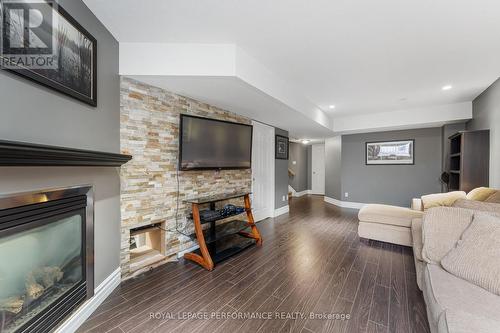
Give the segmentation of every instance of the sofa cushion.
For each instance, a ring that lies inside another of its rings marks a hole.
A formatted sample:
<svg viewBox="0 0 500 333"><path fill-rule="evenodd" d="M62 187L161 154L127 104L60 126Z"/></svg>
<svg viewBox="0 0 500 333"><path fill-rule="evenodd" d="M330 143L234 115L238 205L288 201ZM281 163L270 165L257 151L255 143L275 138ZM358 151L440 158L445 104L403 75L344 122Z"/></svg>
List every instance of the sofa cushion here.
<svg viewBox="0 0 500 333"><path fill-rule="evenodd" d="M500 217L500 204L496 203L489 202L485 202L470 200L461 199L456 201L453 205L453 207L463 208L478 211L491 212L499 215Z"/></svg>
<svg viewBox="0 0 500 333"><path fill-rule="evenodd" d="M472 221L474 211L465 209L449 207L437 207L427 211L423 218L422 229L423 243L422 258L429 263L439 263L442 259L455 245L460 238L462 234Z"/></svg>
<svg viewBox="0 0 500 333"><path fill-rule="evenodd" d="M408 208L401 207L388 205L378 204L368 204L363 207L359 212L358 217L360 221L367 222L392 225L405 227L410 228L412 219L418 217L422 216L423 212L419 211L412 210Z"/></svg>
<svg viewBox="0 0 500 333"><path fill-rule="evenodd" d="M433 317L428 320L437 323L442 313L446 310L463 311L472 315L498 320L500 312L500 297L464 280L457 277L447 272L438 265L429 264L425 266L424 277L424 284L423 288L424 296L428 310L428 314Z"/></svg>
<svg viewBox="0 0 500 333"><path fill-rule="evenodd" d="M422 202L423 210L427 210L435 207L448 206L452 206L455 201L459 199L466 199L466 193L462 191L453 191L455 192L441 193L425 195L421 197Z"/></svg>
<svg viewBox="0 0 500 333"><path fill-rule="evenodd" d="M479 333L498 333L500 326L500 320L486 318L482 317L458 310L447 310L439 317L438 328L438 333L468 333L472 332Z"/></svg>
<svg viewBox="0 0 500 333"><path fill-rule="evenodd" d="M500 218L489 215L485 213L475 213L473 221L463 235L454 248L442 259L441 264L443 268L452 274L477 285L495 294L500 295Z"/></svg>
<svg viewBox="0 0 500 333"><path fill-rule="evenodd" d="M415 258L421 261L423 261L422 252L423 247L422 234L422 218L414 218L412 221L411 231L412 233L413 246L413 250Z"/></svg>
<svg viewBox="0 0 500 333"><path fill-rule="evenodd" d="M469 192L466 197L467 200L482 201L483 201L487 200L490 196L497 192L497 190L492 188L482 187L478 187Z"/></svg>

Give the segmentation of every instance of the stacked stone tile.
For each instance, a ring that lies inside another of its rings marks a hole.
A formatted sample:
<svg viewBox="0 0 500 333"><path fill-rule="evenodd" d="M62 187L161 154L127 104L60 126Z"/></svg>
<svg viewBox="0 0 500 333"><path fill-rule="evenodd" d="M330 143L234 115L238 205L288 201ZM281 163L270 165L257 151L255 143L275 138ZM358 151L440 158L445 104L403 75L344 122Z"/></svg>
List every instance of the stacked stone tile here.
<svg viewBox="0 0 500 333"><path fill-rule="evenodd" d="M121 258L122 278L130 276L129 257L130 229L155 223L164 223L166 239L166 261L175 260L177 253L194 245L190 238L184 235L192 233L192 224L189 219L190 207L182 203L184 198L200 195L208 195L236 191L251 190L251 170L193 171L177 171L179 139L179 115L183 113L247 124L251 123L249 119L198 101L171 93L165 90L144 84L122 76L120 97L121 101L121 153L133 155L133 159L121 168ZM183 233L176 232L179 228ZM178 222L176 227L176 212ZM177 188L179 182L179 192Z"/></svg>

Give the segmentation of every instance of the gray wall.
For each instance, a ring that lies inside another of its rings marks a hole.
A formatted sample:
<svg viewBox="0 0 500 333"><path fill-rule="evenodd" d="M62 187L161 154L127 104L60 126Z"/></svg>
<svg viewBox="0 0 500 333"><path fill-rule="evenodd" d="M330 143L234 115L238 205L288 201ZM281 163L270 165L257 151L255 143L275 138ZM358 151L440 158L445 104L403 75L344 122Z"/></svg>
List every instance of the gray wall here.
<svg viewBox="0 0 500 333"><path fill-rule="evenodd" d="M288 196L288 160L279 159L275 159L275 209L277 209L288 205L288 201L286 200L283 201L283 196ZM275 128L275 134L284 136L288 138L288 132L279 128Z"/></svg>
<svg viewBox="0 0 500 333"><path fill-rule="evenodd" d="M338 200L342 200L342 158L341 154L342 150L342 139L340 135L336 137L330 138L325 140L325 194L327 197L334 198Z"/></svg>
<svg viewBox="0 0 500 333"><path fill-rule="evenodd" d="M401 206L408 206L413 197L419 197L426 194L441 192L439 177L441 173L442 155L442 139L441 128L421 129L349 135L342 136L342 146L341 150L342 162L342 196L346 192L350 193L348 198L342 197L342 200L354 202L391 204ZM370 141L401 140L404 139L415 139L415 165L365 165L365 142Z"/></svg>
<svg viewBox="0 0 500 333"><path fill-rule="evenodd" d="M114 152L120 152L119 130L120 126L118 60L119 44L80 0L62 0L58 3L98 40L98 107L94 108L7 72L0 71L0 99L3 103L0 115L0 138L2 139ZM1 167L0 172L0 193L7 193L81 184L94 184L95 191L95 286L100 283L119 266L120 232L120 190L119 171L113 168L39 167L25 167L21 168Z"/></svg>
<svg viewBox="0 0 500 333"><path fill-rule="evenodd" d="M491 187L500 188L500 78L473 101L473 119L467 123L467 129L471 130L490 129L490 174L489 178Z"/></svg>
<svg viewBox="0 0 500 333"><path fill-rule="evenodd" d="M308 167L307 148L304 144L292 142L290 142L290 154L288 164L288 168L294 172L296 176L289 176L289 180L288 184L297 192L303 191L308 189L308 175L309 171Z"/></svg>
<svg viewBox="0 0 500 333"><path fill-rule="evenodd" d="M312 145L308 145L307 148L307 167L308 171L307 180L307 189L310 190L312 189Z"/></svg>

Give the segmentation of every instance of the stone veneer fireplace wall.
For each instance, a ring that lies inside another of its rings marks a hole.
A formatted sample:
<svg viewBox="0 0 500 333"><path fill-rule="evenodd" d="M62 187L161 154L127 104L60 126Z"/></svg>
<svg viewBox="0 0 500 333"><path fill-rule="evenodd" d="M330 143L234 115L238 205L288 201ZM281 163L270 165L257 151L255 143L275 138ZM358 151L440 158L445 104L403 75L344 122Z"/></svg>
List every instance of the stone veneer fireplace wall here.
<svg viewBox="0 0 500 333"><path fill-rule="evenodd" d="M121 83L121 153L132 155L133 160L121 167L121 261L122 277L126 278L133 273L130 268L130 229L158 223L166 230L162 235L165 239L164 259L144 267L147 269L163 262L175 260L178 252L196 245L191 239L176 231L176 223L177 201L179 204L177 218L180 230L184 233L192 233L191 223L187 221L191 209L181 201L185 198L199 194L211 194L229 192L240 190L251 190L251 170L191 171L179 171L180 191L177 191L177 172L179 137L179 115L183 113L247 124L252 123L249 119L198 101L171 93L165 90L142 83L122 76Z"/></svg>

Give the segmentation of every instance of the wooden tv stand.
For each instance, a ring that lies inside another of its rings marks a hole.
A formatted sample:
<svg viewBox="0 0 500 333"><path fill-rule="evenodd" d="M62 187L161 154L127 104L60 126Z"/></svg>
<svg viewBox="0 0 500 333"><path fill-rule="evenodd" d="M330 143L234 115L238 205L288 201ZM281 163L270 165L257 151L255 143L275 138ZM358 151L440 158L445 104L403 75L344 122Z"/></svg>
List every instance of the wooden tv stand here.
<svg viewBox="0 0 500 333"><path fill-rule="evenodd" d="M255 244L262 245L262 238L253 218L250 201L249 192L242 193L233 193L207 197L203 197L191 198L183 201L192 205L193 220L195 231L195 236L199 244L199 250L184 254L184 258L197 263L208 270L213 270L214 264L223 260ZM245 212L223 217L219 217L206 221L200 220L200 205L205 204L210 204L210 209L214 211L216 202L243 197ZM245 213L247 216L247 221L231 221L220 225L216 225L216 221ZM206 230L202 230L202 224L210 223L211 227Z"/></svg>

